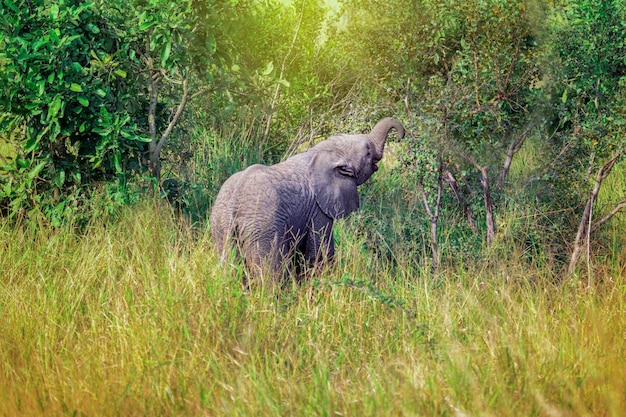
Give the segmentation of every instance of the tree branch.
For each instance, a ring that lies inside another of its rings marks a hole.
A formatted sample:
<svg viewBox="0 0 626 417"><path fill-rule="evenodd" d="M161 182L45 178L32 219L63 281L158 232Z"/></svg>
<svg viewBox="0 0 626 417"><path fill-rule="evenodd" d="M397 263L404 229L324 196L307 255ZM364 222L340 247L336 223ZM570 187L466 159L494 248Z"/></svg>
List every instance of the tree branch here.
<svg viewBox="0 0 626 417"><path fill-rule="evenodd" d="M179 119L189 98L188 78L186 75L183 80L183 95L175 113L172 119L163 133L155 149L155 154L157 159L163 146L165 141L172 131Z"/></svg>
<svg viewBox="0 0 626 417"><path fill-rule="evenodd" d="M536 115L527 125L521 133L515 137L515 138L510 144L507 150L505 162L502 167L496 184L497 186L497 190L500 191L503 189L505 180L508 173L514 157L520 150L522 146L525 142L533 128L535 127L538 118Z"/></svg>
<svg viewBox="0 0 626 417"><path fill-rule="evenodd" d="M609 220L614 216L622 209L626 206L626 199L624 199L616 205L616 207L608 214L600 220L595 223L591 229L590 233L593 233L601 226Z"/></svg>
<svg viewBox="0 0 626 417"><path fill-rule="evenodd" d="M203 89L193 94L189 97L188 101L191 101L197 97L202 95L213 91L213 89L205 88L207 89Z"/></svg>

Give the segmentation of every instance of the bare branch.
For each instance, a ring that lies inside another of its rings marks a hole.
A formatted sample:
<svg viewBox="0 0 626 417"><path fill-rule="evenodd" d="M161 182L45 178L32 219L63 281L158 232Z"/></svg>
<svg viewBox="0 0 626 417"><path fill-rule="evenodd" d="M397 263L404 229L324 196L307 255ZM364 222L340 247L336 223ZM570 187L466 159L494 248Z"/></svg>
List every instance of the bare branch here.
<svg viewBox="0 0 626 417"><path fill-rule="evenodd" d="M408 77L406 85L406 92L404 96L403 100L408 117L412 117L412 113L410 107L409 97L410 93L411 79L412 78Z"/></svg>
<svg viewBox="0 0 626 417"><path fill-rule="evenodd" d="M496 185L498 190L502 190L507 175L510 169L514 156L518 153L533 129L537 125L538 118L536 115L527 125L521 133L515 137L509 145L507 150L506 157L505 161L501 169Z"/></svg>
<svg viewBox="0 0 626 417"><path fill-rule="evenodd" d="M208 89L203 89L193 94L189 97L188 101L190 101L196 98L197 97L202 95L213 91L213 89L210 89L206 88Z"/></svg>
<svg viewBox="0 0 626 417"><path fill-rule="evenodd" d="M420 187L420 191L425 209L428 215L431 220L433 217L433 213L428 202L427 195L425 191L425 188L422 182L419 186Z"/></svg>
<svg viewBox="0 0 626 417"><path fill-rule="evenodd" d="M601 226L608 221L614 216L622 209L626 206L626 199L624 199L616 205L616 207L608 214L600 220L595 223L591 229L590 233L593 233Z"/></svg>
<svg viewBox="0 0 626 417"><path fill-rule="evenodd" d="M601 183L610 173L615 164L619 159L622 155L622 151L620 150L619 150L603 165L599 171L597 176L596 181Z"/></svg>

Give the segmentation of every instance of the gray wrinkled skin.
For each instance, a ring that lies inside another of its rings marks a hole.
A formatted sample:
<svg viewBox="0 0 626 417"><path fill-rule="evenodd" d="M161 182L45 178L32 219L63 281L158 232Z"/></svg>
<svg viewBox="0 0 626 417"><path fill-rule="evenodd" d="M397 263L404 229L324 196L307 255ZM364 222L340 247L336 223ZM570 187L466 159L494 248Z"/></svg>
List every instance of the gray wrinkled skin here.
<svg viewBox="0 0 626 417"><path fill-rule="evenodd" d="M294 258L300 259L305 267L319 266L334 257L334 243L332 237L333 222L360 208L357 186L362 184L378 169L377 164L382 157L386 139L390 129L395 128L400 139L404 136L404 128L396 119L387 118L380 121L369 134L334 136L319 143L307 151L293 156L281 163L272 166L254 165L231 176L221 187L212 210L210 220L212 237L222 262L228 260L231 248L236 249L237 256L242 256L249 274L258 277L270 276L277 281L292 274L295 263Z"/></svg>

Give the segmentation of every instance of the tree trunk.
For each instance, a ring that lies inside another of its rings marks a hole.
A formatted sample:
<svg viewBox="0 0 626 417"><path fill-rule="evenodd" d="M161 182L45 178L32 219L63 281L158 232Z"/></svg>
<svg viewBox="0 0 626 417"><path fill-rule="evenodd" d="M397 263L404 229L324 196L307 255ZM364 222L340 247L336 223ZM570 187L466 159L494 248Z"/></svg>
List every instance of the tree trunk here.
<svg viewBox="0 0 626 417"><path fill-rule="evenodd" d="M150 34L147 35L145 44L144 61L147 68L148 78L149 107L147 116L150 139L148 155L150 168L152 175L160 186L161 172L160 153L167 139L173 130L181 116L184 109L188 101L211 90L205 89L201 90L189 97L189 76L183 73L182 86L183 90L181 100L174 113L165 130L159 137L156 127L156 112L158 103L159 89L159 85L163 77L160 71L154 67L154 63L150 49Z"/></svg>
<svg viewBox="0 0 626 417"><path fill-rule="evenodd" d="M149 105L147 118L148 120L148 127L151 140L149 144L149 152L148 152L150 168L153 174L159 169L157 168L158 160L154 159L156 144L157 146L156 117L156 110L158 102L158 99L160 76L155 70L153 60L150 51L150 34L146 37L145 54L145 63L147 67L148 79Z"/></svg>
<svg viewBox="0 0 626 417"><path fill-rule="evenodd" d="M431 271L433 275L437 272L440 261L440 253L438 245L438 239L437 235L439 211L440 209L443 184L442 183L442 176L439 174L437 197L434 208L431 207L428 201L427 195L423 184L420 184L420 189L423 203L430 220L430 232L432 256L432 260Z"/></svg>
<svg viewBox="0 0 626 417"><path fill-rule="evenodd" d="M594 182L594 186L587 201L582 215L574 242L571 256L568 268L568 274L572 274L575 270L584 246L585 238L589 246L590 235L599 225L607 221L608 218L602 219L595 227L591 228L593 206L601 188L602 183L610 173L615 164L622 155L622 150L618 150L598 171ZM613 211L611 216L617 213L623 206L620 202L617 210ZM591 285L591 275L589 270L589 285Z"/></svg>
<svg viewBox="0 0 626 417"><path fill-rule="evenodd" d="M492 202L488 176L487 167L480 167L481 177L481 184L483 188L483 196L486 214L486 218L487 240L488 244L492 242L495 236L495 225L493 213L493 206Z"/></svg>
<svg viewBox="0 0 626 417"><path fill-rule="evenodd" d="M445 170L443 174L443 180L449 185L452 190L455 197L461 206L463 213L467 220L473 235L477 235L477 226L474 217L472 208L461 193L459 183L453 175L449 170Z"/></svg>
<svg viewBox="0 0 626 417"><path fill-rule="evenodd" d="M154 147L152 146L156 139L156 136L151 143L151 152L150 157L153 176L157 179L157 183L160 184L160 152L166 140L170 135L183 112L189 98L189 91L188 78L186 75L183 80L183 93L179 104L174 114L167 127Z"/></svg>

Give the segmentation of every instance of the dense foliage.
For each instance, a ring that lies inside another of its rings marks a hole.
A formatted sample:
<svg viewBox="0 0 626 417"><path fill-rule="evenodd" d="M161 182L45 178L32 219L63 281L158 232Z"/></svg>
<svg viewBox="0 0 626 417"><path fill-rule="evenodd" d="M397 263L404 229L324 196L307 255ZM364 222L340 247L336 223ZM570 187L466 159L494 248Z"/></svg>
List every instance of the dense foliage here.
<svg viewBox="0 0 626 417"><path fill-rule="evenodd" d="M394 212L363 213L373 232L368 242L384 241L389 254L405 249L417 256L426 250L436 266L463 253L472 257L495 242L518 242L535 258L566 259L573 243L578 248L583 237L574 239L576 228L588 224L587 241L600 223L594 223L595 184L624 159L624 5L619 1L603 2L600 8L593 1L488 1L422 0L408 3L400 0L267 2L214 0L173 2L161 0L108 1L4 1L0 13L0 106L2 129L0 202L4 215L27 216L37 207L57 224L78 214L87 220L94 212L94 194L105 195L104 211L134 200L156 186L181 208L202 220L219 185L232 172L254 162L273 163L333 132L365 130L382 116L400 117L410 133L404 143L391 145L398 162L366 192L365 199L391 195ZM599 210L602 215L618 213L626 194L620 185Z"/></svg>
<svg viewBox="0 0 626 417"><path fill-rule="evenodd" d="M8 129L16 129L21 132L17 156L6 168L1 196L14 212L23 207L32 207L52 193L70 195L83 184L121 174L128 168L124 162L137 157L146 136L139 130L133 108L139 107L136 82L127 76L135 71L130 65L128 44L117 36L113 27L94 9L93 4L80 2L55 4L7 1L0 13L3 35L0 41L3 50L1 78L2 110L10 115L6 120Z"/></svg>

